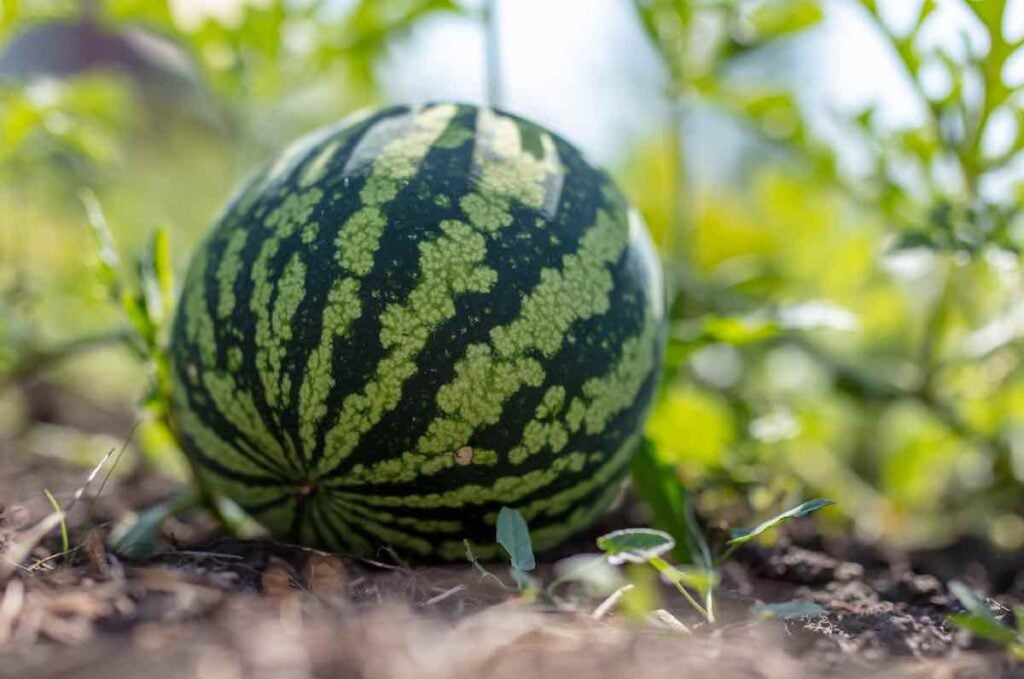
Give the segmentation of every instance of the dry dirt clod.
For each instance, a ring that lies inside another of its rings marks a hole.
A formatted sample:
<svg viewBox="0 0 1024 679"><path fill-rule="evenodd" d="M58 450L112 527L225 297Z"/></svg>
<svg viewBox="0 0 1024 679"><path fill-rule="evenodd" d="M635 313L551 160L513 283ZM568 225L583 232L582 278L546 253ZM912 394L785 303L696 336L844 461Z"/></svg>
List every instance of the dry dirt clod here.
<svg viewBox="0 0 1024 679"><path fill-rule="evenodd" d="M260 581L262 590L265 595L271 597L282 597L293 593L295 581L292 576L288 564L278 557L271 556L268 564L262 573Z"/></svg>
<svg viewBox="0 0 1024 679"><path fill-rule="evenodd" d="M336 557L322 554L313 554L306 562L304 572L304 579L308 588L312 593L326 597L348 597L348 577L346 569L342 561Z"/></svg>

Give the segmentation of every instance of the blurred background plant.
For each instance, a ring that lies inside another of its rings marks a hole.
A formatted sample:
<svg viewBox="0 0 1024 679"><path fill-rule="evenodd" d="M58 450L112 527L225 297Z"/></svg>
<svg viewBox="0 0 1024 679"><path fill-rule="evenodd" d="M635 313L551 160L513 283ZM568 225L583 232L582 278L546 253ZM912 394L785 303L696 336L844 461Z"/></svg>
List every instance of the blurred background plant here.
<svg viewBox="0 0 1024 679"><path fill-rule="evenodd" d="M665 256L674 304L667 376L649 431L657 467L695 491L700 514L716 525L744 524L815 495L834 498L841 509L819 517L823 528L906 546L941 544L967 534L984 536L1003 549L1024 548L1024 311L1020 248L1024 243L1024 6L1009 0L887 2L866 0L569 0L558 3L455 0L0 0L0 438L18 450L92 463L133 427L132 405L147 389L148 374L123 348L123 321L108 303L79 195L86 188L99 198L121 251L141 253L157 226L171 234L173 268L180 270L205 227L245 173L291 138L363 105L403 98L484 99L488 84L508 109L541 119L609 165L645 216ZM184 471L166 433L152 422L139 430L140 459L173 475ZM847 98L846 89L885 80L897 95ZM485 41L487 16L502 41Z"/></svg>

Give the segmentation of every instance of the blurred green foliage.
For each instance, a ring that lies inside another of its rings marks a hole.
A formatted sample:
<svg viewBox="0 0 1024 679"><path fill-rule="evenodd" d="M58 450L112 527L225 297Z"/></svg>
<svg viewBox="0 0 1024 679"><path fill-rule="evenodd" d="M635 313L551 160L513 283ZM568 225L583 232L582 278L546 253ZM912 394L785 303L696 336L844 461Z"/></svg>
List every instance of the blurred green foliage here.
<svg viewBox="0 0 1024 679"><path fill-rule="evenodd" d="M627 182L672 258L676 318L669 351L671 375L649 431L663 460L674 465L683 482L705 490L702 500L714 517L751 507L760 511L814 492L835 497L864 535L914 543L947 540L966 531L986 533L1005 549L1023 546L1024 407L1021 245L1024 237L1021 209L1024 92L1005 67L1023 40L1009 37L1010 2L996 0L962 3L964 20L952 46L930 37L937 3L923 1L908 27L894 29L874 1L858 5L891 50L922 112L916 121L894 129L876 109L828 113L841 138L820 135L814 111L792 91L763 90L731 75L739 61L757 58L811 27L822 15L813 1L695 3L666 0L635 0L634 7L669 76L674 129L683 129L695 108L731 119L762 149L759 167L729 186L697 186L687 179L685 137L670 132L668 142L639 149L627 166Z"/></svg>
<svg viewBox="0 0 1024 679"><path fill-rule="evenodd" d="M860 536L917 544L947 540L966 532L985 534L1005 549L1024 547L1024 273L1021 268L1024 135L1024 94L1009 65L1022 54L1020 33L1012 33L1007 0L958 1L960 32L951 40L935 39L939 3L923 0L908 21L892 22L882 2L843 0L873 26L915 100L917 115L896 125L877 109L837 111L812 95L742 76L744 64L768 63L820 28L830 5L816 0L630 0L640 29L664 66L666 123L632 151L616 171L662 246L671 284L673 320L663 394L650 422L650 468L693 489L700 513L717 525L751 524L814 495L834 498ZM160 46L129 55L160 67L139 72L89 69L71 77L1 80L0 109L0 411L17 412L17 391L3 386L35 367L104 403L128 404L148 390L146 372L124 351L56 364L65 349L97 346L125 322L109 304L97 267L110 266L123 278L125 264L96 258L78 193L88 187L106 210L112 234L124 252L141 253L158 226L173 235L173 249L156 248L179 271L207 222L251 166L298 134L381 97L376 68L401 36L437 14L471 13L476 5L437 0L172 2L168 0L0 0L0 44L9 44L46 23L90 24L112 41L142 31ZM740 173L708 182L687 152L689 125L697 114L726 122L749 148ZM170 100L159 97L162 67L188 88ZM682 497L647 478L671 510L685 515ZM169 450L167 435L148 430L153 450ZM140 299L155 309L162 304L158 285Z"/></svg>

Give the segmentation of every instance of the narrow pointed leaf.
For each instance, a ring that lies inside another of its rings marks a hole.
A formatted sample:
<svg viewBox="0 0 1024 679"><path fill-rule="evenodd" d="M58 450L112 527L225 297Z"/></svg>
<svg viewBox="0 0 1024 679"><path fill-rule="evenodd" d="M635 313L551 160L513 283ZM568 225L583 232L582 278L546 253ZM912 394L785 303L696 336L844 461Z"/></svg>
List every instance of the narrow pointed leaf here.
<svg viewBox="0 0 1024 679"><path fill-rule="evenodd" d="M728 545L738 545L743 544L757 537L771 529L791 519L806 516L827 506L835 504L831 499L815 499L803 503L774 517L763 522L757 526L747 529L732 529Z"/></svg>

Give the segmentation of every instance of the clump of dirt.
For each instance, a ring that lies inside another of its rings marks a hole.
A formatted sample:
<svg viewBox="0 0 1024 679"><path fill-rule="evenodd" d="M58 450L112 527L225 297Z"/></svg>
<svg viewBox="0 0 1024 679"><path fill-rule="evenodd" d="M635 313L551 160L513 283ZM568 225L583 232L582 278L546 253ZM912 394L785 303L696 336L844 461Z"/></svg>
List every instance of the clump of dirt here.
<svg viewBox="0 0 1024 679"><path fill-rule="evenodd" d="M168 523L166 544L151 558L131 561L106 549L106 534L127 513L166 498L174 486L152 474L108 484L100 501L82 503L70 517L73 552L63 557L55 524L39 544L30 543L33 528L51 511L40 491L45 487L67 498L82 481L82 470L19 455L0 442L0 497L5 498L0 533L0 631L0 676L233 677L249 676L442 677L563 677L567 676L720 677L914 676L983 677L1024 676L998 649L980 644L947 625L946 617L959 608L944 586L948 565L964 557L955 549L928 555L887 554L859 544L831 544L799 525L790 539L772 547L744 547L726 568L720 594L721 624L706 626L668 587L661 593L665 611L644 619L627 619L619 612L594 615L600 601L580 600L558 607L529 602L479 574L470 564L412 567L385 552L375 561L350 558L277 542L224 539L201 517ZM757 618L749 612L753 603L809 601L824 607L825 615L784 620ZM993 591L1013 603L1020 591ZM1016 582L993 570L992 582ZM544 564L539 575L550 579L551 564Z"/></svg>

